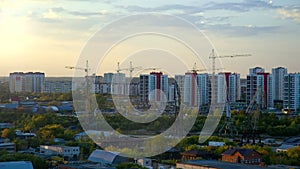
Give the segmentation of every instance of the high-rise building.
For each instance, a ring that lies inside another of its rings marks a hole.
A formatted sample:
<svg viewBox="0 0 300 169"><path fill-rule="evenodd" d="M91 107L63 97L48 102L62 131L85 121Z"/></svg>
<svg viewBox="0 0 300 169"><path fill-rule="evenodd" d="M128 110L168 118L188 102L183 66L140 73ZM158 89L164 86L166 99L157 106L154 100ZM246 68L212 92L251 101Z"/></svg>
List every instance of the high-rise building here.
<svg viewBox="0 0 300 169"><path fill-rule="evenodd" d="M283 100L283 107L287 109L289 109L293 111L299 111L300 109L300 73L296 73L292 74L286 74L284 77L284 81Z"/></svg>
<svg viewBox="0 0 300 169"><path fill-rule="evenodd" d="M226 81L227 76L225 75L228 73L221 73L216 75L216 85L217 83L216 88L217 88L216 93L216 97L217 95L216 99L217 103L225 103L227 100L227 93L226 88L227 90L227 85L228 81Z"/></svg>
<svg viewBox="0 0 300 169"><path fill-rule="evenodd" d="M196 79L197 73L191 73L189 72L185 74L184 86L184 90L183 103L187 105L188 106L198 106L197 96L198 92L197 84Z"/></svg>
<svg viewBox="0 0 300 169"><path fill-rule="evenodd" d="M246 101L248 105L250 103L252 99L255 99L256 103L261 104L261 107L264 108L270 107L270 105L268 97L271 97L269 96L270 86L267 84L271 84L268 82L271 80L270 75L269 73L265 73L263 68L258 67L254 68L250 68L249 75L247 75L247 82ZM256 93L256 98L254 98L254 97Z"/></svg>
<svg viewBox="0 0 300 169"><path fill-rule="evenodd" d="M140 95L139 93L140 101L141 105L145 106L149 105L149 79L150 75L140 75Z"/></svg>
<svg viewBox="0 0 300 169"><path fill-rule="evenodd" d="M107 83L111 83L113 78L113 75L115 74L111 73L104 73L104 82Z"/></svg>
<svg viewBox="0 0 300 169"><path fill-rule="evenodd" d="M264 73L265 71L265 69L260 67L256 67L254 68L250 68L249 71L249 75L257 74L260 73Z"/></svg>
<svg viewBox="0 0 300 169"><path fill-rule="evenodd" d="M42 92L44 87L45 75L44 73L36 72L30 72L26 73L20 72L13 72L15 73L10 73L10 80L9 82L10 92L14 93L17 92L33 92L40 93Z"/></svg>
<svg viewBox="0 0 300 169"><path fill-rule="evenodd" d="M143 106L149 105L149 101L162 102L167 102L168 100L168 92L169 88L168 81L168 76L163 74L162 72L151 72L150 75L140 75L140 101Z"/></svg>
<svg viewBox="0 0 300 169"><path fill-rule="evenodd" d="M43 94L44 93L68 93L72 91L72 81L45 81L44 86Z"/></svg>
<svg viewBox="0 0 300 169"><path fill-rule="evenodd" d="M267 100L267 107L270 108L274 108L274 89L273 91L274 87L273 88L274 82L273 84L274 80L274 77L271 73L269 76L268 74L267 81L267 96L266 94Z"/></svg>
<svg viewBox="0 0 300 169"><path fill-rule="evenodd" d="M149 78L149 100L152 101L157 101L162 102L160 101L166 102L168 98L168 80L168 76L163 74L162 72L151 72Z"/></svg>
<svg viewBox="0 0 300 169"><path fill-rule="evenodd" d="M183 75L175 75L175 83L177 84L176 86L176 90L180 91L178 92L180 95L180 100L183 101L184 91L184 86L185 76Z"/></svg>
<svg viewBox="0 0 300 169"><path fill-rule="evenodd" d="M287 73L287 69L282 67L276 67L278 68L273 68L272 71L272 85L273 99L276 100L283 100L283 91L284 77Z"/></svg>
<svg viewBox="0 0 300 169"><path fill-rule="evenodd" d="M234 73L226 72L224 73L219 73L217 76L217 83L218 92L217 90L218 96L218 102L224 102L224 99L228 101L228 102L235 103L238 99L239 101L241 96L240 92L241 88L240 87L240 74ZM226 90L225 92L223 91Z"/></svg>
<svg viewBox="0 0 300 169"><path fill-rule="evenodd" d="M246 100L247 86L247 79L240 79L240 100L244 100L245 101Z"/></svg>
<svg viewBox="0 0 300 169"><path fill-rule="evenodd" d="M116 73L114 74L113 75L111 81L111 94L118 95L125 95L126 87L127 87L126 82L126 78L124 73ZM108 80L107 78L108 81L110 80L109 78L111 77L107 76ZM106 82L108 83L110 82Z"/></svg>
<svg viewBox="0 0 300 169"><path fill-rule="evenodd" d="M263 91L264 81L263 76L261 75L254 74L250 75L247 75L247 84L246 99L246 103L249 104L253 98L256 102L262 104L260 105L264 105L263 101L260 96L257 95L256 98L254 98L255 94L256 94L257 90Z"/></svg>
<svg viewBox="0 0 300 169"><path fill-rule="evenodd" d="M197 74L196 79L198 91L197 97L197 101L200 106L203 105L208 104L210 101L210 84L209 75L207 74Z"/></svg>
<svg viewBox="0 0 300 169"><path fill-rule="evenodd" d="M169 87L168 96L168 102L175 103L176 95L176 89L175 84L171 84Z"/></svg>

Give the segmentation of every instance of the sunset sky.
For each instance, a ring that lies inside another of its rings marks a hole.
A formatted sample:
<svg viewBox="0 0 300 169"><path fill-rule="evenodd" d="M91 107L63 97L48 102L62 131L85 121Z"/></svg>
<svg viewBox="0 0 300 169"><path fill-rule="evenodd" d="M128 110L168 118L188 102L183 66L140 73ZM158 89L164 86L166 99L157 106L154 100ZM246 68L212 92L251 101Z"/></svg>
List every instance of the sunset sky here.
<svg viewBox="0 0 300 169"><path fill-rule="evenodd" d="M119 18L130 15L151 12L174 15L182 18L196 25L210 40L220 55L243 53L251 53L251 57L235 59L221 59L226 71L237 72L245 76L248 72L248 68L256 66L262 66L269 72L273 67L282 66L287 67L289 72L300 72L300 0L294 0L204 0L168 1L154 0L148 1L142 0L27 0L0 0L0 76L8 76L10 72L19 71L40 71L45 72L47 76L71 76L73 71L65 69L65 65L76 65L77 59L88 40L99 30L113 21ZM114 72L116 68L108 68L104 71Z"/></svg>

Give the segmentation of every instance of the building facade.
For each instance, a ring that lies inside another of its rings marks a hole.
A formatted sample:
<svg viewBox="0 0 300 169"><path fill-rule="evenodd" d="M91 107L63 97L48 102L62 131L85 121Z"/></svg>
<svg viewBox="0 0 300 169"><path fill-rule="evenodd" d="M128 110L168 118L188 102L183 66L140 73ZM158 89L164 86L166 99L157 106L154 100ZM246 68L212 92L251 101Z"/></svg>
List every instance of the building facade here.
<svg viewBox="0 0 300 169"><path fill-rule="evenodd" d="M211 83L209 79L209 75L207 74L197 74L196 79L198 91L197 96L197 101L200 106L203 105L208 104L210 101L210 85Z"/></svg>
<svg viewBox="0 0 300 169"><path fill-rule="evenodd" d="M15 73L10 73L9 78L9 84L10 92L13 93L28 92L33 93L31 92L39 93L43 92L44 88L45 76L45 74L40 72L30 72L26 73L20 72L13 72Z"/></svg>
<svg viewBox="0 0 300 169"><path fill-rule="evenodd" d="M43 94L44 93L70 93L72 90L72 82L70 81L45 81L44 86Z"/></svg>
<svg viewBox="0 0 300 169"><path fill-rule="evenodd" d="M273 99L276 100L283 100L283 91L284 81L284 77L287 73L287 69L283 67L276 67L278 68L273 68L272 71L272 87Z"/></svg>
<svg viewBox="0 0 300 169"><path fill-rule="evenodd" d="M196 79L197 74L195 73L191 73L189 72L185 74L184 86L183 91L184 96L183 99L183 103L188 106L192 106L195 107L199 105L197 99L198 89Z"/></svg>
<svg viewBox="0 0 300 169"><path fill-rule="evenodd" d="M70 158L74 159L78 159L79 157L80 152L80 148L79 147L61 146L55 145L51 146L45 145L41 145L40 148L40 153L44 155L53 156L61 155L64 159L65 158L71 159Z"/></svg>
<svg viewBox="0 0 300 169"><path fill-rule="evenodd" d="M292 74L288 74L284 76L284 81L283 100L283 105L285 109L289 109L293 111L299 111L300 109L300 73L296 73Z"/></svg>
<svg viewBox="0 0 300 169"><path fill-rule="evenodd" d="M222 154L222 161L226 162L237 163L241 163L255 165L260 165L258 164L262 163L262 155L257 152L257 151L250 149L241 149L231 148L233 149L229 149L223 153Z"/></svg>
<svg viewBox="0 0 300 169"><path fill-rule="evenodd" d="M249 105L252 100L254 99L256 103L261 105L261 108L264 108L271 107L271 104L270 99L267 98L273 93L270 93L271 89L270 84L272 83L268 82L273 78L270 78L270 74L268 73L263 72L264 70L263 68L257 67L255 68L250 69L249 75L247 75L247 79L246 96L246 103Z"/></svg>

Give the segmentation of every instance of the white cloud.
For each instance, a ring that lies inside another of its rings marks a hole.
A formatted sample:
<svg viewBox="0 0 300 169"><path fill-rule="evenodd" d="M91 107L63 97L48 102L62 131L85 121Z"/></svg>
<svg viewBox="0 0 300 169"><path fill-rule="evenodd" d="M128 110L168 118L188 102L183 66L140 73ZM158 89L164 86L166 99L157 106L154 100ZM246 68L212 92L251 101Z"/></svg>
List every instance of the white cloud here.
<svg viewBox="0 0 300 169"><path fill-rule="evenodd" d="M57 13L55 12L51 9L48 10L48 11L42 14L43 18L46 19L51 19L56 20L57 19L61 19L61 16Z"/></svg>
<svg viewBox="0 0 300 169"><path fill-rule="evenodd" d="M293 9L278 9L277 12L285 19L292 19L298 22L300 22L300 10L299 8L295 8Z"/></svg>

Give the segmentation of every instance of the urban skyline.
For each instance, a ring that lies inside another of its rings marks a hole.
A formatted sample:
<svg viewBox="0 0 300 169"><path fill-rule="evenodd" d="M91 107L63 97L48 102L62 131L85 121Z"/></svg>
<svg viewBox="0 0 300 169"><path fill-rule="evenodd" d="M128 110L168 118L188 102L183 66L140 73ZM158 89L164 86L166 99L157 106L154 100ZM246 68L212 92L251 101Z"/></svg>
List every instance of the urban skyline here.
<svg viewBox="0 0 300 169"><path fill-rule="evenodd" d="M225 73L229 72L232 73L236 73L240 74L240 78L242 79L246 79L249 72L251 68L263 68L266 73L274 74L274 71L273 73L272 69L277 68L282 68L287 69L287 73L291 74L296 73L300 73L300 68L299 66L299 70L293 71L291 71L288 67L284 66L276 66L272 67L269 69L267 69L263 66L251 66L253 67L245 68L247 74L243 74L240 72L228 70L221 71L223 70L217 68L216 73ZM31 69L27 71L12 71L7 74L8 75L0 76L1 77L9 77L9 74L12 73L16 73L20 72L25 73L36 73L43 72L45 75L45 77L51 77L55 78L56 77L58 78L63 77L67 77L71 78L75 75L57 76L47 76L47 72L40 70L42 71L32 71L32 69ZM118 72L116 68L115 70L113 70L101 73L89 73L90 76L97 75L95 76L100 76L104 77L104 74L113 74L120 73L125 74L125 78L130 77L129 72L130 71L122 71ZM135 78L140 76L140 74L150 74L152 72L160 72L167 73L158 68L159 69L157 69L153 67L153 69L148 69L147 68L146 73L144 72L134 76ZM199 69L198 74L209 73L207 74L212 74L212 72L208 70L209 71L207 71L203 69ZM193 68L189 69L191 70L187 70L177 74L174 74L174 77L171 78L175 78L176 75L183 75L188 72L191 72ZM72 69L71 72L73 72Z"/></svg>
<svg viewBox="0 0 300 169"><path fill-rule="evenodd" d="M279 106L285 108L290 108L294 110L298 110L300 105L300 100L298 100L298 90L300 77L300 73L288 73L288 69L281 67L273 68L271 73L265 72L265 68L255 67L250 69L246 79L242 82L240 74L228 72L220 72L215 75L216 90L214 98L212 87L213 82L212 80L213 74L203 73L198 74L196 70L191 70L182 75L175 75L175 77L170 77L162 72L153 71L148 74L140 74L138 78L131 82L127 81L124 73L106 73L102 76L90 75L90 91L93 93L115 95L124 95L139 96L139 103L148 106L154 101L155 102L176 104L180 100L187 105L192 106L196 106L206 105L212 102L213 98L219 103L227 102L232 103L243 101L249 105L253 99L264 108L274 108ZM45 80L45 74L40 72L32 73L15 72L10 74L9 87L11 93L29 92L42 93L69 93L76 90L79 86L84 85L85 81L79 81L73 82L64 80L55 82Z"/></svg>

